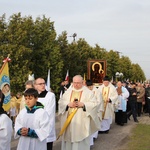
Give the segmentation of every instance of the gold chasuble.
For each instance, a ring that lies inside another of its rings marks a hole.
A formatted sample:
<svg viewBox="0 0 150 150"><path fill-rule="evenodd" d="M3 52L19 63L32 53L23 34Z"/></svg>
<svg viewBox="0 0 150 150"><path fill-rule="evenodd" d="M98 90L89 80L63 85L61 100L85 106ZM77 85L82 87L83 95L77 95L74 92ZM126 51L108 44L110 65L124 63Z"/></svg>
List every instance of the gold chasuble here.
<svg viewBox="0 0 150 150"><path fill-rule="evenodd" d="M70 101L71 102L72 102L76 99L78 99L79 102L82 94L82 91L75 91L73 90L71 94ZM68 113L68 115L73 112L73 111L77 109L78 108L69 108Z"/></svg>
<svg viewBox="0 0 150 150"><path fill-rule="evenodd" d="M103 120L104 118L107 105L107 103L109 92L110 87L103 87L102 92L102 96L104 103L104 111L102 117Z"/></svg>
<svg viewBox="0 0 150 150"><path fill-rule="evenodd" d="M57 138L57 141L61 135L62 137L63 132L64 133L71 121L78 109L79 108L69 108L68 112L68 116L67 119L64 124ZM70 98L71 103L72 102L76 99L78 99L78 101L80 101L82 93L82 91L72 91Z"/></svg>

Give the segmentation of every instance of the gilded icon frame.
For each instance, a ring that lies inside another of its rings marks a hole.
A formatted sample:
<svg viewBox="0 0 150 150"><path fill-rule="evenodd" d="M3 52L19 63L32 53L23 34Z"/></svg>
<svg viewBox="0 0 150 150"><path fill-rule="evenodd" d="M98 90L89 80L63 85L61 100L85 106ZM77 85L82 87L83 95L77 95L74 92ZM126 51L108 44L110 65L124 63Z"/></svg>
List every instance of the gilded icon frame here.
<svg viewBox="0 0 150 150"><path fill-rule="evenodd" d="M97 84L101 84L102 82L103 77L106 76L107 73L106 70L107 72L106 67L107 67L106 64L107 66L106 62L107 64L106 60L92 59L94 60L88 60L87 63L87 71L88 69L87 75L87 79L89 79L93 81L93 83ZM95 68L96 65L98 68L98 72L100 77L97 77L100 79L95 79L94 75L96 74L94 74Z"/></svg>

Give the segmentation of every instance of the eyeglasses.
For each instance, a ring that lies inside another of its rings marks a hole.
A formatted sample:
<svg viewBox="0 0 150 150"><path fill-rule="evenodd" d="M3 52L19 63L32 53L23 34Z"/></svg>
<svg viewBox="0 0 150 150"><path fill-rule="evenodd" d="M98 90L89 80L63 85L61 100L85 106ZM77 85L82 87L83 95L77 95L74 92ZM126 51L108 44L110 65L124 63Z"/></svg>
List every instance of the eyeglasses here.
<svg viewBox="0 0 150 150"><path fill-rule="evenodd" d="M35 85L45 85L45 83L38 83Z"/></svg>
<svg viewBox="0 0 150 150"><path fill-rule="evenodd" d="M82 82L73 82L73 84L82 84Z"/></svg>

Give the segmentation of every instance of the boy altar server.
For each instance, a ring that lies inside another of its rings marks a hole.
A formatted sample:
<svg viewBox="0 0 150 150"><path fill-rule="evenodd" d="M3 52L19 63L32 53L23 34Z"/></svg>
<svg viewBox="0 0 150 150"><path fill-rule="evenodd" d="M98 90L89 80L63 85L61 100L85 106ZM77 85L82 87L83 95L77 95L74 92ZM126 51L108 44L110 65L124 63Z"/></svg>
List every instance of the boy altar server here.
<svg viewBox="0 0 150 150"><path fill-rule="evenodd" d="M50 126L49 117L47 113L43 108L43 105L39 102L37 102L38 96L38 91L33 88L29 88L31 89L26 90L24 94L26 106L26 108L22 109L18 115L15 122L15 138L20 137L18 145L17 150L47 150L46 139L48 137L50 129Z"/></svg>

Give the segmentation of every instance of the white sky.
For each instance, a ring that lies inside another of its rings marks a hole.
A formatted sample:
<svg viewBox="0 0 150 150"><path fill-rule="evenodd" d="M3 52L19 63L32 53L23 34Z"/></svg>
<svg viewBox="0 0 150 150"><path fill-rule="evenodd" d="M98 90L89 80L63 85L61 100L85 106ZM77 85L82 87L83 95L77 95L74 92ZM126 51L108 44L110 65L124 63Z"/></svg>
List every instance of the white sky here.
<svg viewBox="0 0 150 150"><path fill-rule="evenodd" d="M67 31L68 35L72 35L73 33L77 33L77 40L80 38L84 38L91 46L95 46L96 43L101 47L106 49L107 51L112 50L121 52L120 55L128 56L133 63L138 63L143 70L145 74L147 79L150 79L150 58L149 60L150 54L150 0L87 0L39 0L0 0L0 15L5 13L7 18L8 18L15 13L21 12L22 17L31 15L34 18L44 15L48 18L55 22L54 26L58 35L62 33L62 31ZM72 37L67 37L70 42L73 40Z"/></svg>

